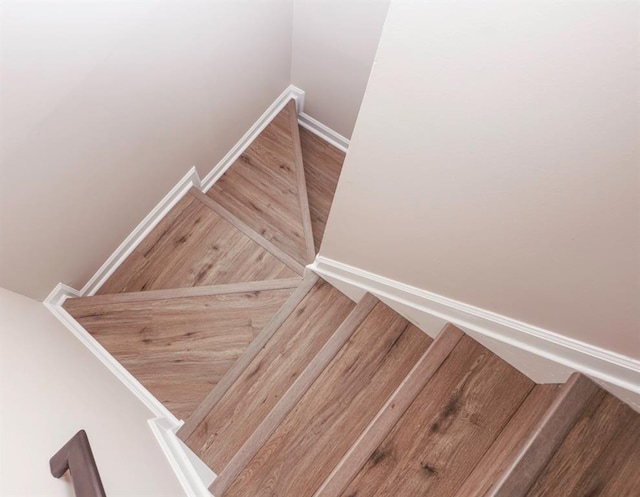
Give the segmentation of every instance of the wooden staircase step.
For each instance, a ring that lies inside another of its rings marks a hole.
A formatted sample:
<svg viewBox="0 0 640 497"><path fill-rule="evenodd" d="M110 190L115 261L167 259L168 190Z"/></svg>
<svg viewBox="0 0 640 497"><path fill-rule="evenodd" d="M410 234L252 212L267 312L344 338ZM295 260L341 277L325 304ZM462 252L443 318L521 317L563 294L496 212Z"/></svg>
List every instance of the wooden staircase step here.
<svg viewBox="0 0 640 497"><path fill-rule="evenodd" d="M523 449L529 436L533 432L556 398L560 389L560 385L550 384L536 385L488 451L457 493L457 497L485 497L489 495L500 478L507 470L512 462Z"/></svg>
<svg viewBox="0 0 640 497"><path fill-rule="evenodd" d="M427 349L431 340L380 301L280 425L258 451L247 466L225 491L218 482L225 482L224 471L210 488L216 497L226 496L237 497L250 495L311 497L372 420Z"/></svg>
<svg viewBox="0 0 640 497"><path fill-rule="evenodd" d="M253 240L192 195L188 194L182 198L116 270L96 293L107 294L177 288L290 278L299 275Z"/></svg>
<svg viewBox="0 0 640 497"><path fill-rule="evenodd" d="M355 331L370 313L378 302L377 298L367 293L361 300L356 307L342 323L296 380L277 403L226 466L216 483L216 490L219 494L224 492L251 460L299 401Z"/></svg>
<svg viewBox="0 0 640 497"><path fill-rule="evenodd" d="M325 281L319 279L310 291L296 306L267 342L263 344L234 382L209 410L187 437L182 432L178 433L188 446L219 475L238 451L331 337L355 306L353 302Z"/></svg>
<svg viewBox="0 0 640 497"><path fill-rule="evenodd" d="M359 473L341 495L371 497L429 495L444 497L453 496L520 406L534 386L530 380L473 340L464 336L382 443L378 446Z"/></svg>
<svg viewBox="0 0 640 497"><path fill-rule="evenodd" d="M562 387L557 397L533 431L529 433L521 449L495 484L485 495L495 497L519 497L524 496L557 449L594 397L599 394L599 387L585 376L575 373Z"/></svg>
<svg viewBox="0 0 640 497"><path fill-rule="evenodd" d="M292 99L207 193L213 199L240 220L303 265L310 263L315 255L311 222L301 150L295 103Z"/></svg>
<svg viewBox="0 0 640 497"><path fill-rule="evenodd" d="M66 300L64 307L93 337L178 418L187 418L249 346L261 330L295 290L289 284L284 288L238 292L238 288L232 288L232 293L220 293L215 287L208 295L186 296L133 301L113 301L111 295Z"/></svg>
<svg viewBox="0 0 640 497"><path fill-rule="evenodd" d="M346 154L306 129L299 127L305 175L306 180L315 249L319 251L331 207Z"/></svg>
<svg viewBox="0 0 640 497"><path fill-rule="evenodd" d="M525 497L549 497L559 495L566 497L596 496L601 497L630 497L638 495L640 487L640 415L611 395L600 389L591 399L581 416L561 443L528 492Z"/></svg>
<svg viewBox="0 0 640 497"><path fill-rule="evenodd" d="M430 346L369 425L363 432L346 455L325 481L313 497L339 497L371 456L386 436L415 399L418 394L450 354L463 335L462 331L451 325L446 325L434 343Z"/></svg>

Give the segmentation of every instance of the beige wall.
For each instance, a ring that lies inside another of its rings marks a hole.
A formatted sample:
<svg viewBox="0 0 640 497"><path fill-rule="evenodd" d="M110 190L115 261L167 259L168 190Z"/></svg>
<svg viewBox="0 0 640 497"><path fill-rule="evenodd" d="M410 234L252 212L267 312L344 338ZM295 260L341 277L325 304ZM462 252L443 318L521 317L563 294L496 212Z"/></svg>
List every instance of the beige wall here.
<svg viewBox="0 0 640 497"><path fill-rule="evenodd" d="M488 2L422 2L392 1L325 235L320 254L387 277L636 358L640 358L640 252L639 49L638 2Z"/></svg>
<svg viewBox="0 0 640 497"><path fill-rule="evenodd" d="M80 429L87 431L108 497L181 497L184 493L150 429L147 420L153 416L73 335L56 320L43 304L4 289L0 289L0 371L1 391L0 414L1 435L0 494L4 497L71 497L73 493L67 477L57 480L50 475L48 463L50 457Z"/></svg>
<svg viewBox="0 0 640 497"><path fill-rule="evenodd" d="M347 138L351 136L374 58L388 6L390 0L294 0L293 35L293 47L291 77L293 84L305 90L305 112Z"/></svg>
<svg viewBox="0 0 640 497"><path fill-rule="evenodd" d="M292 6L291 1L264 0L212 2L146 0L117 2L2 2L2 168L0 186L0 285L40 300L60 281L80 288L130 232L194 164L204 176L238 140L290 82Z"/></svg>

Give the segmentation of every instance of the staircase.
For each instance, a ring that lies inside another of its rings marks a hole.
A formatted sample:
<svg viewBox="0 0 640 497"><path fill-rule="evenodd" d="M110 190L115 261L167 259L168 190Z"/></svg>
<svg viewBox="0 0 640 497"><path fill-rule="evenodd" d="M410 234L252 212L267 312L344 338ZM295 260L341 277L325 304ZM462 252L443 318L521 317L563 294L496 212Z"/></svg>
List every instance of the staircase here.
<svg viewBox="0 0 640 497"><path fill-rule="evenodd" d="M367 497L427 495L437 497L536 497L540 496L629 497L640 495L640 415L577 372L563 385L538 385L452 325L447 325L434 340L369 293L357 303L305 268L319 248L345 154L298 126L295 105L292 100L207 193L192 189L133 252L94 296L68 299L63 307L177 417L186 421L177 435L218 475L210 489L215 497Z"/></svg>

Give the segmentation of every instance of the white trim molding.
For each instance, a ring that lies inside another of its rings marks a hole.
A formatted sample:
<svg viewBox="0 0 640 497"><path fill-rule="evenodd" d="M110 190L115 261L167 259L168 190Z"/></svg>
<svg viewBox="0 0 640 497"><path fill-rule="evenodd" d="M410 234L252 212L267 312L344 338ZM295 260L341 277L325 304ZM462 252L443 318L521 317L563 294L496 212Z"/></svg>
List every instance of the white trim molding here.
<svg viewBox="0 0 640 497"><path fill-rule="evenodd" d="M308 130L345 153L347 153L350 144L349 140L302 111L299 110L298 123L304 128Z"/></svg>
<svg viewBox="0 0 640 497"><path fill-rule="evenodd" d="M247 148L268 125L273 119L287 104L293 98L296 103L296 108L298 113L302 112L304 105L304 91L292 85L286 88L234 146L211 171L203 178L201 190L205 192L211 188L215 183L241 155Z"/></svg>
<svg viewBox="0 0 640 497"><path fill-rule="evenodd" d="M582 372L597 381L630 392L635 399L640 393L640 361L496 313L444 297L326 257L318 255L315 261L307 267L327 279L342 283L350 296L357 298L367 292L389 301L453 324L463 329L545 359L566 369Z"/></svg>

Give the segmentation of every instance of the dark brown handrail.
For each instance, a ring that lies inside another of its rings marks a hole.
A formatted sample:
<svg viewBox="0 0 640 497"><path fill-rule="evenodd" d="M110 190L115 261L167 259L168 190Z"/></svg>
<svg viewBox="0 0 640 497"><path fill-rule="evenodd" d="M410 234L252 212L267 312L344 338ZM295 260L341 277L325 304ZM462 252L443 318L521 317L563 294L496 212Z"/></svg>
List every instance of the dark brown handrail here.
<svg viewBox="0 0 640 497"><path fill-rule="evenodd" d="M50 466L52 475L56 478L60 478L69 470L72 477L76 497L106 497L104 489L95 461L87 435L84 430L79 430L50 460Z"/></svg>

